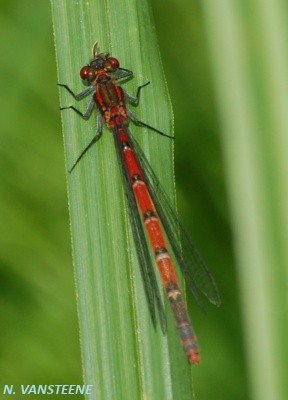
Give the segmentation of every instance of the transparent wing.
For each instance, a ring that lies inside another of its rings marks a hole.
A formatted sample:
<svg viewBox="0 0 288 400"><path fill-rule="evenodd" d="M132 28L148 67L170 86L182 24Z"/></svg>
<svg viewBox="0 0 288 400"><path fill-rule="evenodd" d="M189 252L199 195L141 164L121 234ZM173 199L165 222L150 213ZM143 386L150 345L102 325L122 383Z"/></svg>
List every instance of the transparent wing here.
<svg viewBox="0 0 288 400"><path fill-rule="evenodd" d="M213 304L219 306L221 301L217 286L212 275L203 259L189 235L179 220L176 212L171 202L151 167L143 152L134 137L130 136L140 164L142 167L142 171L149 188L150 194L155 205L159 217L176 260L190 289L201 307L203 307L201 299L199 295L199 291L203 293L209 300Z"/></svg>
<svg viewBox="0 0 288 400"><path fill-rule="evenodd" d="M138 260L143 281L144 289L150 314L154 328L157 326L157 319L159 319L162 332L165 334L167 329L165 312L160 293L156 277L154 263L154 259L152 260L148 247L143 225L131 185L124 163L122 150L119 145L119 141L117 141L115 137L117 131L114 136L118 159L122 170L122 176L124 180L124 189L128 205L128 212L137 253Z"/></svg>

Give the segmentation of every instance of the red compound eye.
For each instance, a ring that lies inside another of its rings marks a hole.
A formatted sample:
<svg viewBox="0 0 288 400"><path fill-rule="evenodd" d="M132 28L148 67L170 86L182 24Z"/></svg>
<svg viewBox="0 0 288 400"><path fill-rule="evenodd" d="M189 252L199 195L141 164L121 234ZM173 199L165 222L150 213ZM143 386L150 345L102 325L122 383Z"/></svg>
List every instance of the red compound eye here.
<svg viewBox="0 0 288 400"><path fill-rule="evenodd" d="M95 69L92 68L88 66L84 66L80 71L80 75L83 80L91 81L95 79L96 72Z"/></svg>
<svg viewBox="0 0 288 400"><path fill-rule="evenodd" d="M80 76L83 80L87 80L88 78L89 72L90 70L88 66L85 66L81 68L80 72Z"/></svg>
<svg viewBox="0 0 288 400"><path fill-rule="evenodd" d="M114 70L118 69L120 64L119 65L119 61L116 58L110 57L107 59L108 65L110 70Z"/></svg>

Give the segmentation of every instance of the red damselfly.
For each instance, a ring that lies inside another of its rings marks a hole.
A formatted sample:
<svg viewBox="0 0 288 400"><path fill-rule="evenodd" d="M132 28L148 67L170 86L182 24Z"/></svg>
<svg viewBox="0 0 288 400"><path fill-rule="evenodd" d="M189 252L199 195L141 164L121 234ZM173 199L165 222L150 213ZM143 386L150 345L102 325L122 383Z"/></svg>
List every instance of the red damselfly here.
<svg viewBox="0 0 288 400"><path fill-rule="evenodd" d="M117 81L133 77L133 73L129 70L120 67L118 60L112 57L107 53L100 53L96 43L93 47L93 59L80 70L80 76L89 86L77 95L66 84L58 84L63 87L78 101L89 95L93 96L84 114L73 106L64 107L60 110L71 109L85 119L89 119L94 109L98 111L98 122L96 134L79 156L69 172L73 170L90 147L100 139L104 121L112 133L124 181L129 214L146 296L152 321L155 328L158 320L164 334L166 330L166 319L153 263L157 265L176 323L184 350L190 363L197 364L200 360L199 349L196 338L179 285L174 265L178 264L191 291L201 306L200 291L205 294L212 303L219 305L220 300L217 288L212 276L190 238L180 223L173 207L148 162L128 128L129 120L138 125L146 127L165 137L172 138L157 129L138 120L136 116L126 107L126 101L138 105L141 89L149 83L139 86L135 97L124 91ZM154 260L150 258L149 247L154 255ZM177 236L180 231L181 246Z"/></svg>

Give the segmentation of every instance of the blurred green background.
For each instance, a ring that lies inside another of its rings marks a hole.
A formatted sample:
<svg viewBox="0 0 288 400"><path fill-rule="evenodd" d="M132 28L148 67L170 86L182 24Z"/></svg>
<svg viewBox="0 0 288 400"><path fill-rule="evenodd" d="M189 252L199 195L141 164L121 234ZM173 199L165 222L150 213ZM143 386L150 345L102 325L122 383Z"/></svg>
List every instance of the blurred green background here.
<svg viewBox="0 0 288 400"><path fill-rule="evenodd" d="M0 316L0 389L5 384L82 383L81 366L70 241L64 163L50 5L48 0L0 1L1 75L1 177L0 206L1 213ZM241 320L239 306L222 156L207 45L204 33L203 16L199 1L153 0L152 5L162 58L175 115L175 157L178 206L181 216L211 268L221 291L223 306L219 309L209 308L209 313L204 315L193 306L193 318L201 343L203 363L193 370L196 399L249 399L244 361Z"/></svg>

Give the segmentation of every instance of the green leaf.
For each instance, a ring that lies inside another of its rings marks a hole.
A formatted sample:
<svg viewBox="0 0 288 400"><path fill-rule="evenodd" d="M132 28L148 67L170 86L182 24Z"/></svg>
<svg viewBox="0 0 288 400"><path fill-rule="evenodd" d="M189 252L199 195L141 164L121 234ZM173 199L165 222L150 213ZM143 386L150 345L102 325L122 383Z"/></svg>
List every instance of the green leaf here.
<svg viewBox="0 0 288 400"><path fill-rule="evenodd" d="M254 400L286 399L288 395L287 372L288 347L287 342L287 313L288 307L287 290L288 282L287 267L288 263L287 240L287 181L288 115L287 111L288 93L287 11L281 2L260 2L256 1L232 2L223 1L213 2L204 0L207 32L210 47L223 135L223 142L232 216L234 224L234 241L238 259L239 275L247 357L252 396Z"/></svg>
<svg viewBox="0 0 288 400"><path fill-rule="evenodd" d="M67 175L72 237L85 382L94 385L94 391L90 398L104 399L191 399L192 393L190 369L180 344L174 324L169 316L168 335L164 338L159 328L156 333L152 326L143 289L133 241L127 218L121 177L111 133L105 128L101 139L85 156L72 173ZM135 112L139 119L169 134L172 130L172 112L158 49L151 13L147 3L139 0L117 1L60 1L52 0L52 4L59 82L67 84L76 92L83 90L79 74L80 68L90 61L92 44L97 40L102 51L109 51L112 56L119 59L122 67L134 71L134 79L124 84L129 93L135 94L138 86L151 80L150 85L142 91L140 106ZM166 190L172 197L174 193L172 143L159 135L133 126L132 130L159 178L165 181ZM62 115L67 171L96 132L96 118L86 122L70 110L63 110ZM76 105L74 100L66 91L61 90L61 106L74 105L83 111L87 105L88 99Z"/></svg>

